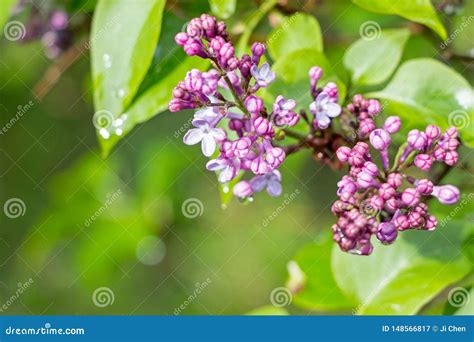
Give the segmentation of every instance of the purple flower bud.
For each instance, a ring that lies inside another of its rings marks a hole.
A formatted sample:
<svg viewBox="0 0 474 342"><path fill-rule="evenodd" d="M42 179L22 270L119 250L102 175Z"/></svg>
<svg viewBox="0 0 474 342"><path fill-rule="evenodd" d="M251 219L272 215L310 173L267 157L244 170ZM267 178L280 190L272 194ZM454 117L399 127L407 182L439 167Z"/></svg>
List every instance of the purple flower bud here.
<svg viewBox="0 0 474 342"><path fill-rule="evenodd" d="M357 142L355 146L353 148L354 151L356 151L362 155L368 155L369 151L369 147L367 143L363 142Z"/></svg>
<svg viewBox="0 0 474 342"><path fill-rule="evenodd" d="M446 131L445 133L449 136L447 137L453 138L457 138L458 136L458 131L456 127L449 127Z"/></svg>
<svg viewBox="0 0 474 342"><path fill-rule="evenodd" d="M263 110L264 106L263 100L255 95L250 95L252 96L248 96L245 100L245 105L247 109L251 114L255 115L259 115L259 113Z"/></svg>
<svg viewBox="0 0 474 342"><path fill-rule="evenodd" d="M66 29L66 28L68 24L69 18L68 14L64 11L60 10L57 10L53 11L49 20L49 25L52 30L56 30L57 31Z"/></svg>
<svg viewBox="0 0 474 342"><path fill-rule="evenodd" d="M440 133L441 132L439 127L434 125L428 125L425 130L425 133L428 138L432 140L433 140L439 137Z"/></svg>
<svg viewBox="0 0 474 342"><path fill-rule="evenodd" d="M361 137L365 137L369 135L375 128L375 124L373 120L369 118L368 118L360 121L359 125L358 132Z"/></svg>
<svg viewBox="0 0 474 342"><path fill-rule="evenodd" d="M391 198L395 195L396 191L396 190L393 186L388 183L383 183L378 190L379 191L379 195L385 200L387 200Z"/></svg>
<svg viewBox="0 0 474 342"><path fill-rule="evenodd" d="M253 123L255 130L256 134L260 136L273 136L274 132L271 123L266 119L262 117L257 117L253 119Z"/></svg>
<svg viewBox="0 0 474 342"><path fill-rule="evenodd" d="M460 192L458 188L452 185L444 185L442 186L434 186L431 195L435 197L439 200L440 203L450 205L455 203L459 201L460 196Z"/></svg>
<svg viewBox="0 0 474 342"><path fill-rule="evenodd" d="M329 101L335 103L338 101L338 97L339 98L337 85L333 82L330 82L326 84L327 85L323 88L323 92L327 93L329 96Z"/></svg>
<svg viewBox="0 0 474 342"><path fill-rule="evenodd" d="M399 131L401 126L401 122L399 117L397 116L389 116L385 121L383 128L390 133L393 134Z"/></svg>
<svg viewBox="0 0 474 342"><path fill-rule="evenodd" d="M419 168L424 171L428 171L431 167L433 162L433 157L427 154L418 154L415 158L414 162L415 166Z"/></svg>
<svg viewBox="0 0 474 342"><path fill-rule="evenodd" d="M357 184L362 188L366 188L371 187L374 183L374 175L373 177L370 173L363 171L357 175Z"/></svg>
<svg viewBox="0 0 474 342"><path fill-rule="evenodd" d="M427 196L431 194L433 190L433 183L428 179L421 179L415 183L417 191L421 194L425 196Z"/></svg>
<svg viewBox="0 0 474 342"><path fill-rule="evenodd" d="M382 197L378 195L375 195L371 197L369 202L371 207L376 210L378 211L382 210L383 207L385 202L383 198ZM374 216L373 214L372 216Z"/></svg>
<svg viewBox="0 0 474 342"><path fill-rule="evenodd" d="M278 147L274 147L269 151L267 151L265 159L271 167L271 168L275 169L276 168L283 162L285 158L285 154L284 150Z"/></svg>
<svg viewBox="0 0 474 342"><path fill-rule="evenodd" d="M252 143L251 139L247 137L243 137L233 142L233 147L235 155L240 158L244 158L249 154Z"/></svg>
<svg viewBox="0 0 474 342"><path fill-rule="evenodd" d="M388 175L387 179L387 183L389 184L396 189L400 187L402 185L403 179L402 175L398 173L392 173Z"/></svg>
<svg viewBox="0 0 474 342"><path fill-rule="evenodd" d="M406 207L412 207L418 204L420 199L420 193L414 188L408 188L403 191L403 192L401 196L401 200Z"/></svg>
<svg viewBox="0 0 474 342"><path fill-rule="evenodd" d="M246 198L252 195L253 194L253 190L251 186L250 182L246 181L241 181L236 184L235 185L233 189L233 194L237 197L242 198Z"/></svg>
<svg viewBox="0 0 474 342"><path fill-rule="evenodd" d="M429 231L431 231L435 230L438 222L437 221L436 217L435 217L431 215L425 217L425 226L424 228Z"/></svg>
<svg viewBox="0 0 474 342"><path fill-rule="evenodd" d="M443 148L439 147L435 147L434 151L433 152L433 157L438 161L444 161L446 154L446 152Z"/></svg>
<svg viewBox="0 0 474 342"><path fill-rule="evenodd" d="M413 210L424 216L426 215L428 210L428 206L425 203L421 202L419 204L415 206Z"/></svg>
<svg viewBox="0 0 474 342"><path fill-rule="evenodd" d="M338 158L341 162L346 162L350 156L351 150L349 147L343 146L341 148L340 146L336 152L336 154Z"/></svg>
<svg viewBox="0 0 474 342"><path fill-rule="evenodd" d="M252 55L252 62L256 64L258 64L262 55L265 53L266 48L264 44L257 42L256 42L252 45L251 49Z"/></svg>
<svg viewBox="0 0 474 342"><path fill-rule="evenodd" d="M382 129L377 129L373 131L372 131L369 138L371 145L377 150L386 150L389 145L391 141L390 135L386 130Z"/></svg>
<svg viewBox="0 0 474 342"><path fill-rule="evenodd" d="M363 171L368 173L372 175L372 176L376 176L380 173L379 172L377 165L375 163L368 161L366 161L363 166Z"/></svg>
<svg viewBox="0 0 474 342"><path fill-rule="evenodd" d="M399 200L397 200L395 196L394 196L385 201L385 206L387 211L391 213L393 213L397 210L401 208L401 204Z"/></svg>
<svg viewBox="0 0 474 342"><path fill-rule="evenodd" d="M309 75L310 79L317 81L322 77L323 73L323 72L322 68L315 66L309 70Z"/></svg>
<svg viewBox="0 0 474 342"><path fill-rule="evenodd" d="M367 109L368 114L373 117L374 116L376 116L381 110L381 106L379 101L375 99L369 99ZM392 133L391 131L390 133Z"/></svg>
<svg viewBox="0 0 474 342"><path fill-rule="evenodd" d="M425 222L424 216L419 213L415 211L411 211L408 216L408 218L411 228L419 228L423 226L424 226Z"/></svg>
<svg viewBox="0 0 474 342"><path fill-rule="evenodd" d="M445 156L444 161L447 165L452 166L456 164L458 160L458 153L455 151L447 151Z"/></svg>
<svg viewBox="0 0 474 342"><path fill-rule="evenodd" d="M189 38L190 37L186 34L187 33L181 32L175 35L175 41L178 45L183 46L186 44Z"/></svg>
<svg viewBox="0 0 474 342"><path fill-rule="evenodd" d="M409 131L407 139L409 146L413 148L418 150L422 150L426 147L427 139L426 134L416 129Z"/></svg>
<svg viewBox="0 0 474 342"><path fill-rule="evenodd" d="M410 228L410 222L407 215L406 214L402 214L395 218L393 221L394 224L398 230L402 231L407 229Z"/></svg>
<svg viewBox="0 0 474 342"><path fill-rule="evenodd" d="M396 239L398 234L397 230L393 224L389 222L383 222L379 224L376 236L381 243L388 245L393 243Z"/></svg>

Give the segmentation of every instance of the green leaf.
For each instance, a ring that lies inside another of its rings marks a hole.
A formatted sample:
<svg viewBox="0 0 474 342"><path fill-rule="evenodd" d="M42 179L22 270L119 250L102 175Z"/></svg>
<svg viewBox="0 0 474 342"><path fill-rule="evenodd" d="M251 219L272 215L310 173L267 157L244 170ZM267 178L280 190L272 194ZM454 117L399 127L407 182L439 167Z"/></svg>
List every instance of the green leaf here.
<svg viewBox="0 0 474 342"><path fill-rule="evenodd" d="M323 51L323 40L319 23L316 18L310 15L298 12L287 18L268 35L267 43L269 51L271 57L276 61L285 55L301 49L312 49L321 52Z"/></svg>
<svg viewBox="0 0 474 342"><path fill-rule="evenodd" d="M391 0L351 0L357 5L369 11L378 13L398 15L410 20L427 26L437 33L442 39L446 39L447 34L443 25L437 16L435 10L432 5L430 0L399 0L395 1Z"/></svg>
<svg viewBox="0 0 474 342"><path fill-rule="evenodd" d="M277 4L278 0L265 0L260 6L257 10L253 11L249 17L245 19L243 24L244 26L244 30L240 39L237 45L237 54L240 55L244 53L247 47L250 37L252 33L255 29L258 24L261 20L271 8Z"/></svg>
<svg viewBox="0 0 474 342"><path fill-rule="evenodd" d="M4 28L3 30L4 25L10 16L12 10L14 6L17 2L17 0L2 0L0 3L0 37L1 37L3 33Z"/></svg>
<svg viewBox="0 0 474 342"><path fill-rule="evenodd" d="M443 49L451 43L451 50L460 55L465 56L472 56L474 29L473 21L474 21L474 1L464 2L464 5L462 11L454 16L450 24L451 28L449 38L439 46Z"/></svg>
<svg viewBox="0 0 474 342"><path fill-rule="evenodd" d="M337 78L328 61L322 52L312 49L300 49L286 55L279 59L272 67L277 76L276 80L265 90L264 97L266 100L273 99L280 94L284 94L285 98L290 98L296 100L298 108L307 108L313 100L310 94L309 78L308 73L311 67L316 66L323 68L324 72L323 77L319 84L324 84L329 81L335 82L338 86L341 100L345 98L346 90L345 85Z"/></svg>
<svg viewBox="0 0 474 342"><path fill-rule="evenodd" d="M294 304L303 308L314 310L334 310L347 309L356 307L356 302L349 300L339 288L335 280L331 267L331 249L334 244L331 238L323 243L313 243L308 245L301 249L293 259L307 278L301 290L296 293L293 297Z"/></svg>
<svg viewBox="0 0 474 342"><path fill-rule="evenodd" d="M344 56L344 65L350 71L352 78L352 82L357 85L375 85L386 81L394 71L399 64L405 44L410 36L410 31L406 29L394 29L390 30L383 30L374 39L362 38L357 41L349 47Z"/></svg>
<svg viewBox="0 0 474 342"><path fill-rule="evenodd" d="M131 2L127 0L99 0L94 15L92 27L91 39L92 70L94 89L94 102L96 111L105 110L111 112L114 117L118 117L132 101L151 63L160 33L162 17L165 1L161 0L139 1Z"/></svg>
<svg viewBox="0 0 474 342"><path fill-rule="evenodd" d="M422 58L411 60L402 64L391 81L386 88L380 91L367 94L368 97L375 97L386 101L386 112L396 114L405 119L405 127L422 126L429 124L436 124L444 128L452 125L459 129L463 142L474 148L474 94L471 86L462 76L443 64L435 60Z"/></svg>
<svg viewBox="0 0 474 342"><path fill-rule="evenodd" d="M272 306L262 306L264 307L257 308L247 313L247 315L258 316L284 316L288 315L288 313L284 308L280 308Z"/></svg>
<svg viewBox="0 0 474 342"><path fill-rule="evenodd" d="M337 283L346 295L358 302L358 314L408 315L417 313L419 309L433 298L446 287L467 275L471 269L469 261L462 255L460 248L463 239L458 228L454 223L448 226L440 228L434 232L418 231L408 231L402 232L394 245L386 246L376 243L373 254L367 257L354 255L341 252L337 246L333 247L332 267Z"/></svg>
<svg viewBox="0 0 474 342"><path fill-rule="evenodd" d="M224 19L228 18L235 12L236 6L236 0L209 0L209 2L211 10L215 15Z"/></svg>
<svg viewBox="0 0 474 342"><path fill-rule="evenodd" d="M197 68L203 70L207 69L209 63L205 60L199 59L195 57L186 57L179 66L175 68L152 86L136 99L127 111L127 125L124 126L123 133L119 136L113 135L108 139L104 139L99 136L100 141L103 153L107 155L116 143L124 136L132 130L134 126L148 120L154 116L166 110L168 103L172 97L172 90L176 85L180 81L184 78L187 72L193 68Z"/></svg>

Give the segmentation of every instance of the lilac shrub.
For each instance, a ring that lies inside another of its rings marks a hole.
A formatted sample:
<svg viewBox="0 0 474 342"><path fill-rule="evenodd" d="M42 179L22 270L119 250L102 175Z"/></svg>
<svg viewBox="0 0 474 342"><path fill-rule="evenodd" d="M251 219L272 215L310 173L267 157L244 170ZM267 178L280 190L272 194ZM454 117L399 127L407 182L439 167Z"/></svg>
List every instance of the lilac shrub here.
<svg viewBox="0 0 474 342"><path fill-rule="evenodd" d="M401 129L401 119L395 116L388 117L379 129L376 124L376 118L382 110L379 101L355 95L346 107L341 107L337 85L332 82L319 86L324 71L316 65L309 70L309 91L313 100L309 107L296 112L297 102L279 94L269 109L258 92L270 85L277 76L263 59L266 47L259 42L252 44L251 53L237 57L224 23L209 15L205 14L188 22L185 32L177 33L175 40L189 56L196 56L211 61L212 68L205 72L194 69L174 88L168 110L175 112L187 109L195 110L191 129L184 135L183 142L188 145L200 144L203 155L211 159L206 164L206 169L217 173L219 182L226 183L243 176L233 187L233 194L241 200L250 199L256 193L265 190L271 196L279 196L282 192L280 167L288 155L304 148L312 150L314 157L336 169L349 165L348 173L338 182L337 198L332 207L332 212L339 218L332 228L334 239L343 251L364 255L370 254L373 249L371 238L373 234L382 244L392 244L397 238L398 232L409 229L435 230L437 219L429 213L427 201L433 196L445 205L455 203L460 197L459 189L451 185L440 185L426 177L412 177L407 172L415 167L426 173L435 161L442 162L448 167L453 166L459 158L456 150L459 145L456 128L450 128L442 135L439 127L431 125L423 131L411 130L396 156L390 157L392 138ZM305 123L307 134L292 128L300 122ZM286 144L287 138L299 140L296 144ZM350 138L341 132L356 132ZM335 128L332 122L341 119Z"/></svg>

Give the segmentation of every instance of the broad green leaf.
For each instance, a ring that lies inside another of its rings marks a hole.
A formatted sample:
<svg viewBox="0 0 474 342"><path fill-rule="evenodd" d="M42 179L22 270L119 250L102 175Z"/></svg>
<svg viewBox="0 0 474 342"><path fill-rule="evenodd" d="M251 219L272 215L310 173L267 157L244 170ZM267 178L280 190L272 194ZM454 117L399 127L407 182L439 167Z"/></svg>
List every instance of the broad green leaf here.
<svg viewBox="0 0 474 342"><path fill-rule="evenodd" d="M411 60L402 64L389 84L383 90L367 94L368 97L374 97L387 101L386 112L399 115L403 118L405 127L422 126L429 124L437 124L444 128L452 125L459 129L463 142L474 148L474 92L469 83L460 75L447 66L435 60L422 58Z"/></svg>
<svg viewBox="0 0 474 342"><path fill-rule="evenodd" d="M334 243L331 238L323 243L313 243L308 245L301 249L293 259L307 278L301 289L293 297L294 304L303 308L314 310L337 310L348 309L356 307L356 302L350 300L346 296L339 288L335 280L331 267L331 249Z"/></svg>
<svg viewBox="0 0 474 342"><path fill-rule="evenodd" d="M265 0L260 6L257 10L253 11L249 17L244 20L244 29L241 37L237 45L237 52L239 55L245 53L250 37L252 33L258 24L268 11L275 6L278 0Z"/></svg>
<svg viewBox="0 0 474 342"><path fill-rule="evenodd" d="M228 18L235 12L237 0L209 0L210 7L212 12L217 16L224 19Z"/></svg>
<svg viewBox="0 0 474 342"><path fill-rule="evenodd" d="M468 1L464 3L462 11L454 16L450 24L451 28L451 33L448 39L439 46L443 49L451 43L451 50L460 55L472 57L473 51L474 25L474 1Z"/></svg>
<svg viewBox="0 0 474 342"><path fill-rule="evenodd" d="M151 63L160 33L162 16L165 3L165 0L140 0L131 2L127 0L99 0L94 15L90 40L91 42L92 70L94 89L94 102L96 111L101 110L107 110L116 118L120 116L133 99Z"/></svg>
<svg viewBox="0 0 474 342"><path fill-rule="evenodd" d="M435 10L432 5L430 0L399 0L395 1L391 0L352 0L352 2L369 11L378 13L398 15L410 20L427 26L437 33L442 39L446 39L446 31L443 25L437 16Z"/></svg>
<svg viewBox="0 0 474 342"><path fill-rule="evenodd" d="M301 49L313 49L320 52L323 52L323 40L319 23L316 18L310 15L298 12L293 15L284 19L282 23L275 28L268 36L267 43L270 55L277 62L281 57L285 55Z"/></svg>
<svg viewBox="0 0 474 342"><path fill-rule="evenodd" d="M453 289L452 296L456 295L456 289L457 291L457 298L456 305L460 305L461 307L456 311L455 315L466 315L473 316L474 314L474 288L472 288L468 293L467 289L463 288Z"/></svg>
<svg viewBox="0 0 474 342"><path fill-rule="evenodd" d="M162 30L157 48L154 54L152 63L131 104L125 111L127 115L127 122L122 128L121 135L111 134L108 140L99 135L99 138L103 152L106 156L115 144L128 133L138 124L143 122L166 110L168 102L172 99L172 90L176 85L180 81L184 78L187 72L193 68L204 70L208 68L209 63L206 61L197 57L189 57L183 52L182 48L176 45L174 39L175 34L181 30L185 22L171 14L163 17Z"/></svg>
<svg viewBox="0 0 474 342"><path fill-rule="evenodd" d="M406 29L394 29L390 30L384 30L377 36L372 39L362 38L350 46L344 56L344 65L350 71L352 78L352 82L357 85L375 85L383 82L389 78L399 64L405 44L410 36L410 31Z"/></svg>
<svg viewBox="0 0 474 342"><path fill-rule="evenodd" d="M348 297L358 302L358 314L408 315L417 313L419 309L445 288L466 276L472 268L469 261L463 256L460 247L463 239L460 232L461 227L453 223L448 226L442 227L433 232L419 231L404 231L394 244L389 246L384 246L378 243L373 238L375 245L374 252L369 256L358 256L341 252L338 246L333 247L332 262L332 268L338 285Z"/></svg>
<svg viewBox="0 0 474 342"><path fill-rule="evenodd" d="M288 315L288 313L284 308L280 308L272 306L265 306L263 307L257 308L247 313L247 315L256 316L284 316Z"/></svg>
<svg viewBox="0 0 474 342"><path fill-rule="evenodd" d="M308 73L311 67L316 66L323 68L324 72L322 80L318 83L323 85L329 81L335 82L338 86L341 100L345 97L346 90L344 85L337 77L333 71L328 61L322 52L312 49L300 49L286 55L279 59L272 67L277 76L275 81L266 90L264 96L267 101L281 94L288 98L296 100L298 108L307 108L312 101L310 93L309 77Z"/></svg>
<svg viewBox="0 0 474 342"><path fill-rule="evenodd" d="M2 0L0 3L0 38L3 34L4 29L4 25L10 16L12 10L14 6L17 2L17 0Z"/></svg>
<svg viewBox="0 0 474 342"><path fill-rule="evenodd" d="M116 143L124 136L133 129L134 126L148 120L154 116L166 110L168 103L172 97L172 90L180 80L184 79L187 72L193 68L197 68L203 70L207 69L208 65L207 61L193 57L185 57L182 63L158 81L135 100L127 111L127 123L124 127L121 136L113 135L108 139L104 139L99 136L100 141L103 152L107 155Z"/></svg>

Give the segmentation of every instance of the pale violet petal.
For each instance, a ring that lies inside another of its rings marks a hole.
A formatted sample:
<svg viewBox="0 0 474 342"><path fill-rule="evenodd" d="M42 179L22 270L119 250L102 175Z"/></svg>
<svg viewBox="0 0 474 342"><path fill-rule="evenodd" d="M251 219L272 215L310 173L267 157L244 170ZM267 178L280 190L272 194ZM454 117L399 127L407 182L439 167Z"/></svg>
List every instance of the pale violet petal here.
<svg viewBox="0 0 474 342"><path fill-rule="evenodd" d="M216 147L216 143L214 138L209 134L205 134L203 137L201 145L203 154L207 157L210 157L215 151Z"/></svg>
<svg viewBox="0 0 474 342"><path fill-rule="evenodd" d="M183 142L188 145L194 145L198 143L202 140L204 135L201 129L197 128L192 128L194 129L191 129L185 134L183 138Z"/></svg>
<svg viewBox="0 0 474 342"><path fill-rule="evenodd" d="M282 187L280 182L277 179L273 178L268 181L267 190L268 194L273 197L277 197L277 196L281 195L282 191Z"/></svg>
<svg viewBox="0 0 474 342"><path fill-rule="evenodd" d="M256 192L262 191L266 186L267 182L267 180L265 176L255 176L250 180L250 184L253 190Z"/></svg>
<svg viewBox="0 0 474 342"><path fill-rule="evenodd" d="M218 180L220 183L224 183L228 182L233 179L234 174L233 172L233 168L229 166L226 166L219 175Z"/></svg>
<svg viewBox="0 0 474 342"><path fill-rule="evenodd" d="M324 129L328 127L330 123L330 118L324 113L318 113L316 118L318 125L319 128Z"/></svg>
<svg viewBox="0 0 474 342"><path fill-rule="evenodd" d="M216 171L224 169L226 166L225 162L224 164L221 159L212 159L214 160L210 160L206 165L206 169L210 171Z"/></svg>
<svg viewBox="0 0 474 342"><path fill-rule="evenodd" d="M339 116L342 110L341 106L340 106L336 103L332 103L330 102L326 104L325 109L326 107L326 112L328 116L333 118Z"/></svg>
<svg viewBox="0 0 474 342"><path fill-rule="evenodd" d="M220 128L210 129L210 133L217 141L221 141L225 139L226 137L226 132L222 129Z"/></svg>
<svg viewBox="0 0 474 342"><path fill-rule="evenodd" d="M322 92L316 97L315 102L319 105L323 105L329 102L330 97L329 96L326 92Z"/></svg>

